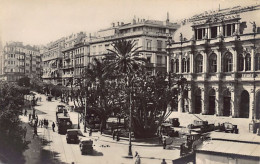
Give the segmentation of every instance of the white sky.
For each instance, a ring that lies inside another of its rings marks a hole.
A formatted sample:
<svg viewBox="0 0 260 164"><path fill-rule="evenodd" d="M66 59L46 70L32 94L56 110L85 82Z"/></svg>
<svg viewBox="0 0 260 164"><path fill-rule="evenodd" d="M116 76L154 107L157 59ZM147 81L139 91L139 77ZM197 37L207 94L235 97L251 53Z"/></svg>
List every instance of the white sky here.
<svg viewBox="0 0 260 164"><path fill-rule="evenodd" d="M259 3L260 0L0 0L0 38L3 42L10 41L21 41L27 44L35 45L44 44L54 41L64 36L70 35L72 33L83 31L88 33L97 31L111 26L111 22L130 22L134 17L139 18L149 19L166 20L167 10L170 15L170 21L173 22L180 19L187 18L205 11L218 9L220 3L221 8L233 7L240 5L242 6Z"/></svg>

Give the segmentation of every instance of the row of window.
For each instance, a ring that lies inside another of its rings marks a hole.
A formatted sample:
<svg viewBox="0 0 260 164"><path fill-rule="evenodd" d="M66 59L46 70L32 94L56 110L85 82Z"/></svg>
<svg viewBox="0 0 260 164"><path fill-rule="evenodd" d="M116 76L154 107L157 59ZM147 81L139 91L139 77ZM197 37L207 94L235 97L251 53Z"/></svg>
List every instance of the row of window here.
<svg viewBox="0 0 260 164"><path fill-rule="evenodd" d="M250 71L251 69L251 58L250 54L247 54L244 58L242 54L240 54L238 60L238 71ZM222 61L223 63L223 72L232 72L233 70L233 55L230 53L226 53L228 54L225 54ZM217 55L213 53L213 54L210 55L209 60L209 71L210 73L214 73L217 72ZM194 62L195 66L195 72L198 73L202 73L203 71L203 56L200 54L199 53L196 57ZM190 71L190 59L185 59L183 58L181 62L181 67L182 73L186 72L189 73ZM173 60L172 58L171 65L171 71L177 73L179 73L179 59ZM256 71L260 70L260 54L257 54L255 58L255 69Z"/></svg>
<svg viewBox="0 0 260 164"><path fill-rule="evenodd" d="M195 29L195 36L196 40L199 40L205 38L217 38L218 34L220 33L220 29L222 31L222 35L227 37L228 36L232 36L236 29L235 28L235 24L228 24L220 26L215 26L208 28L203 28Z"/></svg>

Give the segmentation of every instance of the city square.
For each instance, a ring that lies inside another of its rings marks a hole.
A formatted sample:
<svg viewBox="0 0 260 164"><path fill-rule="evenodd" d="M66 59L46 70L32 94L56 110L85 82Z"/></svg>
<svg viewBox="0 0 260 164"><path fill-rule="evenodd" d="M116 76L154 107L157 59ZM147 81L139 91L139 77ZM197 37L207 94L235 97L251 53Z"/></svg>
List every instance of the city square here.
<svg viewBox="0 0 260 164"><path fill-rule="evenodd" d="M21 3L3 2L6 7L2 12L6 14L1 27L2 40L0 46L0 146L0 163L66 163L70 164L97 163L135 163L160 164L173 163L202 164L229 163L256 164L260 162L260 14L260 2L253 0L248 2L227 0L221 1L168 1L169 5L153 1L147 4L147 8L142 11L145 0L137 4L118 1L120 15L104 14L107 10L115 10L114 3L85 1L74 3L67 1L45 2L54 6L47 8L40 0L36 2ZM24 27L22 31L33 30L25 35L15 31L16 22L8 22L8 17L14 20L21 17L12 15L17 8L16 13L25 12L25 17L16 23L29 23L27 19L44 22L52 16L53 20L57 19L61 22L53 22L53 31L57 27L55 34L47 30L49 25L40 27L37 23L31 22L32 27ZM80 19L92 19L83 12L95 14L95 19L104 21L90 25ZM42 30L42 39L33 37L34 26ZM164 9L156 11L157 15L150 12L155 5ZM74 26L59 26L65 21L74 22ZM40 10L23 12L32 5ZM68 16L60 20L59 14L52 14L60 10L61 15ZM71 6L78 7L74 13L60 8L75 10ZM160 13L164 13L164 19L156 17ZM190 3L198 7L193 9L186 3ZM141 18L135 14L145 15L149 18ZM85 10L91 6L97 10ZM112 21L111 25L106 24L107 21ZM137 7L133 12L132 5ZM13 26L13 32L8 29ZM19 3L22 7L16 8ZM128 14L134 14L130 18Z"/></svg>

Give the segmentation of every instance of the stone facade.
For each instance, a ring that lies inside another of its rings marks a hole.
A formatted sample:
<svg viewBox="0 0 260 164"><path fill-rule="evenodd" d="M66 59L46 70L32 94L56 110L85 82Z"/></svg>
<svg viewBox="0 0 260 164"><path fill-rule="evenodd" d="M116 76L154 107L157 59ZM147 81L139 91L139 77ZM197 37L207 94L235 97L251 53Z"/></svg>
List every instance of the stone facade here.
<svg viewBox="0 0 260 164"><path fill-rule="evenodd" d="M178 112L185 112L207 114L221 116L240 117L254 119L260 119L260 34L257 17L260 13L260 5L252 6L248 9L242 8L238 8L221 11L217 11L210 14L203 14L184 21L173 37L173 41L169 42L168 50L169 54L167 61L168 65L167 70L174 73L180 74L188 80L189 86L185 94L181 94L179 97Z"/></svg>

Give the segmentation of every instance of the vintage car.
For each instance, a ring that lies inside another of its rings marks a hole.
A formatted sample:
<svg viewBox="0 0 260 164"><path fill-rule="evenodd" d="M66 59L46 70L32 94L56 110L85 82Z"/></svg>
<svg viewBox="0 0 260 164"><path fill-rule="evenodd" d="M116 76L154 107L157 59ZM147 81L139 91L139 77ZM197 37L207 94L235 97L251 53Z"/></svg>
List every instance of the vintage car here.
<svg viewBox="0 0 260 164"><path fill-rule="evenodd" d="M87 154L92 154L93 152L93 141L90 139L83 139L85 140L81 140L79 144L80 150L82 155Z"/></svg>
<svg viewBox="0 0 260 164"><path fill-rule="evenodd" d="M78 129L68 129L67 132L66 137L67 143L78 143L79 142Z"/></svg>
<svg viewBox="0 0 260 164"><path fill-rule="evenodd" d="M179 119L177 118L170 118L169 121L172 125L174 127L179 127L180 125Z"/></svg>
<svg viewBox="0 0 260 164"><path fill-rule="evenodd" d="M178 137L179 135L178 131L175 131L173 127L172 128L172 124L168 123L163 123L160 128L160 131L161 135L164 135L172 137Z"/></svg>
<svg viewBox="0 0 260 164"><path fill-rule="evenodd" d="M227 134L229 132L238 134L238 130L237 125L233 125L232 123L226 122L224 124L224 130Z"/></svg>

